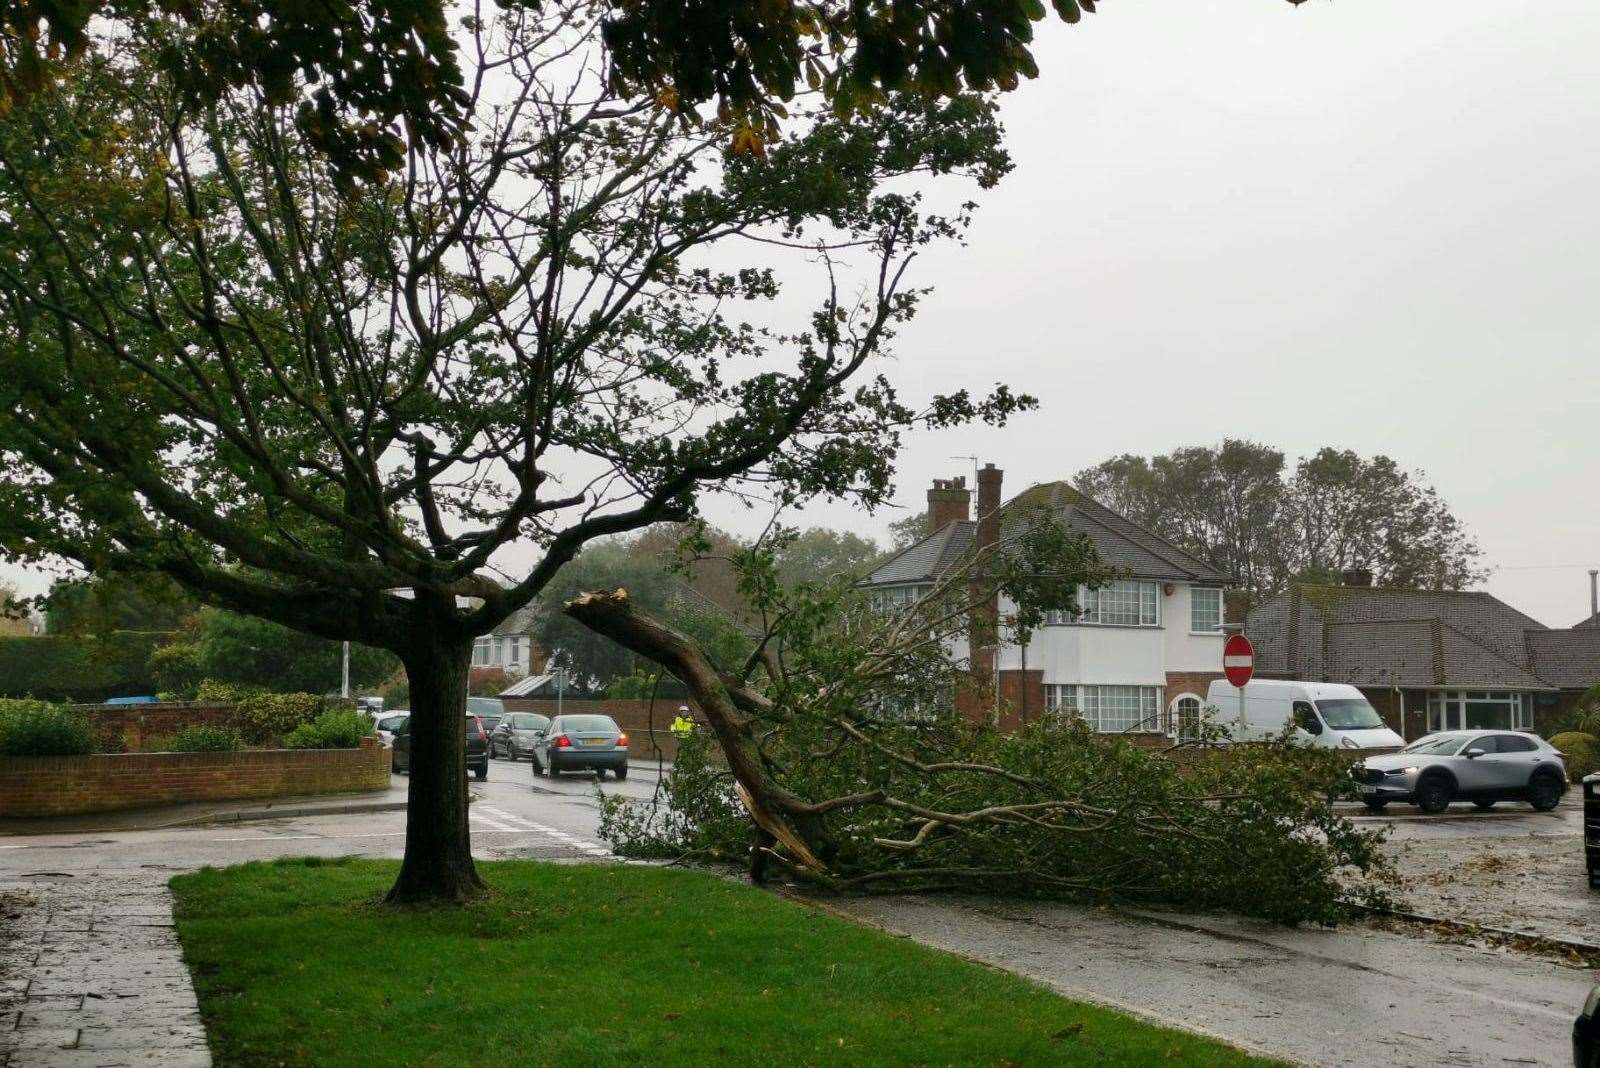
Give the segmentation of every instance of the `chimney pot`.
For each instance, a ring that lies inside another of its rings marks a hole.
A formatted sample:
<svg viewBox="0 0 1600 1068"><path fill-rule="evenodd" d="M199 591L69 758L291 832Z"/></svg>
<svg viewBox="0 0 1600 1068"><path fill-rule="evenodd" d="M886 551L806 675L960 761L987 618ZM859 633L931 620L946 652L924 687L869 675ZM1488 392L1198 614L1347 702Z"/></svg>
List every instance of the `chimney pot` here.
<svg viewBox="0 0 1600 1068"><path fill-rule="evenodd" d="M950 479L935 479L927 493L927 517L928 533L937 532L952 522L969 520L970 516L970 491L963 476Z"/></svg>

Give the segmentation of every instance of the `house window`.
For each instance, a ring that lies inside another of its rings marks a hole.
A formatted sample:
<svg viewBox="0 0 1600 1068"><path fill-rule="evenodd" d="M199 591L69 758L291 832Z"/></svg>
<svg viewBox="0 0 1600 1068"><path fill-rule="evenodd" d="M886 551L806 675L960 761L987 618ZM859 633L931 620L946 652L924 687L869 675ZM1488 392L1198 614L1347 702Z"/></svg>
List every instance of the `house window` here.
<svg viewBox="0 0 1600 1068"><path fill-rule="evenodd" d="M1136 580L1117 580L1097 589L1079 588L1078 599L1080 610L1076 619L1062 611L1046 612L1046 624L1057 625L1073 623L1130 626L1159 626L1159 583Z"/></svg>
<svg viewBox="0 0 1600 1068"><path fill-rule="evenodd" d="M515 666L521 664L521 636L513 636L509 637L509 657L508 664Z"/></svg>
<svg viewBox="0 0 1600 1068"><path fill-rule="evenodd" d="M492 639L486 636L475 639L472 663L475 666L485 666L489 664L490 660Z"/></svg>
<svg viewBox="0 0 1600 1068"><path fill-rule="evenodd" d="M1219 630L1222 623L1223 597L1221 589L1195 587L1191 589L1191 631L1199 633Z"/></svg>
<svg viewBox="0 0 1600 1068"><path fill-rule="evenodd" d="M899 611L915 603L932 592L933 588L932 584L911 584L907 585L890 586L873 589L871 593L871 604L874 611L881 612Z"/></svg>
<svg viewBox="0 0 1600 1068"><path fill-rule="evenodd" d="M1157 731L1161 729L1160 714L1162 691L1160 687L1129 685L1092 685L1053 684L1045 686L1047 707L1054 712L1079 715L1098 732Z"/></svg>
<svg viewBox="0 0 1600 1068"><path fill-rule="evenodd" d="M1491 729L1528 730L1532 728L1531 694L1497 691L1432 691L1428 698L1428 726L1430 731Z"/></svg>

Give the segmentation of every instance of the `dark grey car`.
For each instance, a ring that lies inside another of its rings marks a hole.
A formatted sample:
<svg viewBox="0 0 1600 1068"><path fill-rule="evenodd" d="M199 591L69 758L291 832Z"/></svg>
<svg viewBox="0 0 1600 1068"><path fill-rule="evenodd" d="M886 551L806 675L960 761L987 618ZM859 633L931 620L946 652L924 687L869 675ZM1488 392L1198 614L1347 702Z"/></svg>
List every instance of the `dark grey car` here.
<svg viewBox="0 0 1600 1068"><path fill-rule="evenodd" d="M549 717L536 713L508 713L490 734L489 753L492 758L502 756L514 761L530 756L551 722Z"/></svg>
<svg viewBox="0 0 1600 1068"><path fill-rule="evenodd" d="M487 735L478 717L469 713L464 716L465 746L465 767L474 773L478 780L486 780L488 772ZM409 717L394 730L391 754L391 770L395 773L411 773L411 718Z"/></svg>
<svg viewBox="0 0 1600 1068"><path fill-rule="evenodd" d="M1360 787L1362 800L1370 810L1379 810L1392 801L1409 802L1430 813L1441 812L1454 800L1470 800L1484 810L1503 800L1525 800L1540 812L1556 808L1565 792L1567 775L1562 754L1543 739L1525 732L1464 730L1433 733L1392 754L1370 757L1350 770Z"/></svg>
<svg viewBox="0 0 1600 1068"><path fill-rule="evenodd" d="M559 716L552 721L542 737L538 738L532 753L535 775L547 775L553 778L567 771L593 770L600 779L608 769L619 780L625 779L627 774L628 740L626 735L610 716L582 714Z"/></svg>

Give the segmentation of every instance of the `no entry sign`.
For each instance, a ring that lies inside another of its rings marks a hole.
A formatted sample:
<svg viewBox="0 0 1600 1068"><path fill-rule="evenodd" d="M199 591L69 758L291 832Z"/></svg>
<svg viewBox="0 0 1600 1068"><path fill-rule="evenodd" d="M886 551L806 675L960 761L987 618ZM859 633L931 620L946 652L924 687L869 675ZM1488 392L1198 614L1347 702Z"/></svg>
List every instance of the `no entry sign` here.
<svg viewBox="0 0 1600 1068"><path fill-rule="evenodd" d="M1236 633L1228 637L1224 647L1223 665L1225 677L1230 684L1236 687L1243 687L1253 678L1254 662L1253 646L1243 633Z"/></svg>

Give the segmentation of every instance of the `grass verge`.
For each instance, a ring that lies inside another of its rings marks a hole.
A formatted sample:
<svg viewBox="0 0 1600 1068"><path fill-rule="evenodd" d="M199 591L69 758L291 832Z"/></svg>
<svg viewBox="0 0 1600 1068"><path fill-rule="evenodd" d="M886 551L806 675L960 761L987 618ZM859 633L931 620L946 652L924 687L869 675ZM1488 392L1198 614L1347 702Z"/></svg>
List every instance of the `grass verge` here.
<svg viewBox="0 0 1600 1068"><path fill-rule="evenodd" d="M828 916L750 888L694 872L618 865L554 865L509 860L478 865L494 895L464 909L390 910L374 903L395 877L395 862L307 858L205 870L173 879L177 924L218 1065L410 1066L467 1064L688 1066L1259 1065L1268 1063L1222 1045L1061 998L1036 984Z"/></svg>

